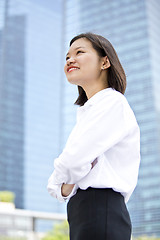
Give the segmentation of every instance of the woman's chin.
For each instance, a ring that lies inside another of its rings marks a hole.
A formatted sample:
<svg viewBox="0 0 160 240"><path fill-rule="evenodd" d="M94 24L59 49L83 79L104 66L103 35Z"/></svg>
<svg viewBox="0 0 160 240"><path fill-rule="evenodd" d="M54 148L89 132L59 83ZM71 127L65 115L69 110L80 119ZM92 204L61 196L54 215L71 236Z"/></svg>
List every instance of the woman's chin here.
<svg viewBox="0 0 160 240"><path fill-rule="evenodd" d="M80 82L75 79L67 79L70 84L76 85L80 85Z"/></svg>

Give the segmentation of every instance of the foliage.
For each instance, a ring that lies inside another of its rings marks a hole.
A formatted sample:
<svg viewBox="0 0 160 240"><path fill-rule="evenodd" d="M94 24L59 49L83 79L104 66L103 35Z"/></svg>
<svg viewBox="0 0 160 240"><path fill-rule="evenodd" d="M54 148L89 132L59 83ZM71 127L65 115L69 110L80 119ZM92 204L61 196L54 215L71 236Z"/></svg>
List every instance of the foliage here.
<svg viewBox="0 0 160 240"><path fill-rule="evenodd" d="M144 236L139 236L141 237L133 238L131 239L134 240L160 240L160 238L157 238L153 236L152 237Z"/></svg>
<svg viewBox="0 0 160 240"><path fill-rule="evenodd" d="M9 191L0 191L0 202L7 202L14 203L15 195L13 192Z"/></svg>
<svg viewBox="0 0 160 240"><path fill-rule="evenodd" d="M60 224L58 224L54 226L53 230L50 231L46 236L41 239L44 240L69 240L69 229L67 221L64 221Z"/></svg>
<svg viewBox="0 0 160 240"><path fill-rule="evenodd" d="M46 236L41 239L44 240L69 240L69 229L67 221L65 221L61 223L56 225L55 226ZM132 240L160 240L160 238L158 238L154 236L148 237L150 236L141 236L136 238L132 237Z"/></svg>

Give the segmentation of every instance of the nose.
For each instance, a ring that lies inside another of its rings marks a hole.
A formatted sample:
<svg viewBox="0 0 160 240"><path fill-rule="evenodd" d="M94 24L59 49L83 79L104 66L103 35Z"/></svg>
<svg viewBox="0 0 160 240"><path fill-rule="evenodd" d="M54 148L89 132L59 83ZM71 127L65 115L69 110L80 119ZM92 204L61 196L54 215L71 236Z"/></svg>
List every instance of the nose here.
<svg viewBox="0 0 160 240"><path fill-rule="evenodd" d="M71 57L67 60L67 64L68 66L74 63L75 63L75 59L72 57L71 59Z"/></svg>

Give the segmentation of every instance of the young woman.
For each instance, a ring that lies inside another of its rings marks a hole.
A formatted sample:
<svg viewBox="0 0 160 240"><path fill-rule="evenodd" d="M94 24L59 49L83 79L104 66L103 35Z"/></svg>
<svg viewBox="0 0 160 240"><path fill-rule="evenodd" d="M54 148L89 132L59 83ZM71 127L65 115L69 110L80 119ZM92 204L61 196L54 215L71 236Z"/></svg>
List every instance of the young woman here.
<svg viewBox="0 0 160 240"><path fill-rule="evenodd" d="M66 62L64 69L67 78L69 82L78 86L79 94L78 98L74 104L80 105L77 114L77 122L70 135L64 149L58 158L54 162L54 170L48 182L48 190L51 195L62 201L69 200L67 207L68 220L70 229L70 240L130 240L131 234L131 224L129 214L126 207L126 203L130 197L135 187L137 182L140 159L140 136L139 129L134 115L124 95L126 84L126 76L116 53L113 47L109 41L103 37L92 33L86 33L76 36L71 40L69 50L66 56Z"/></svg>

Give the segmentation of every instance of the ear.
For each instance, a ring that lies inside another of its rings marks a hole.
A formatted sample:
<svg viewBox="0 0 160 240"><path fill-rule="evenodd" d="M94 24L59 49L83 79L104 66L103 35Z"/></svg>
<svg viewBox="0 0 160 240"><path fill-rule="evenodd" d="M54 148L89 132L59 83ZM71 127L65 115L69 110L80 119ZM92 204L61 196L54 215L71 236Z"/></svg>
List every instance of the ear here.
<svg viewBox="0 0 160 240"><path fill-rule="evenodd" d="M101 69L104 70L110 67L111 65L109 60L107 56L106 56L102 58L102 62Z"/></svg>

